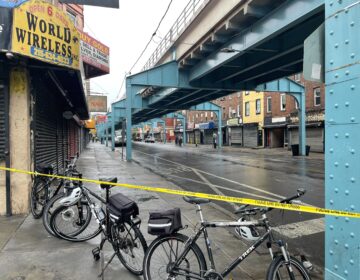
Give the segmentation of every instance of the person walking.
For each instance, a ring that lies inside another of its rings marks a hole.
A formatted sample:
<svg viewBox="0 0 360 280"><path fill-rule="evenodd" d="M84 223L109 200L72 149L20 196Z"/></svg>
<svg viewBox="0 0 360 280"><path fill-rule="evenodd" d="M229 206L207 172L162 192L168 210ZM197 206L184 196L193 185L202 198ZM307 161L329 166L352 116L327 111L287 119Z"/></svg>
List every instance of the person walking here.
<svg viewBox="0 0 360 280"><path fill-rule="evenodd" d="M181 135L179 138L179 145L181 148L182 145L183 139Z"/></svg>
<svg viewBox="0 0 360 280"><path fill-rule="evenodd" d="M214 131L213 136L213 146L215 150L217 147L217 135Z"/></svg>

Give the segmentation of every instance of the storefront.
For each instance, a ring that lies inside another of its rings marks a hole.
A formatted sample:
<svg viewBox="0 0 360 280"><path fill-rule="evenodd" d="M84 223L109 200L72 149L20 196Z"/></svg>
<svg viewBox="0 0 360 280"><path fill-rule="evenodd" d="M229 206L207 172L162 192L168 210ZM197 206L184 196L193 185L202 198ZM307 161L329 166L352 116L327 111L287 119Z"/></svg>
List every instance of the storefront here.
<svg viewBox="0 0 360 280"><path fill-rule="evenodd" d="M80 70L80 50L79 33L71 21L64 12L49 3L34 0L25 2L19 6L5 7L0 7L1 23L4 32L0 32L0 125L0 164L3 164L2 158L10 155L11 159L5 166L26 170L34 170L41 162L55 165L55 172L61 172L65 159L76 154L84 147L85 142L80 137L87 135L82 126L82 121L89 118L84 92L82 76ZM12 213L27 213L29 208L29 195L31 187L31 176L24 174L10 173L11 195L7 195L7 201L12 207ZM4 213L4 193L0 191L0 214ZM8 184L0 179L0 187ZM6 129L7 118L9 129ZM6 97L8 91L8 101Z"/></svg>
<svg viewBox="0 0 360 280"><path fill-rule="evenodd" d="M240 146L244 145L243 144L243 128L241 124L241 119L239 118L228 119L227 123L229 138L229 145Z"/></svg>
<svg viewBox="0 0 360 280"><path fill-rule="evenodd" d="M243 125L243 146L246 147L252 148L255 147L262 146L262 130L259 130L258 127L258 123L249 123Z"/></svg>
<svg viewBox="0 0 360 280"><path fill-rule="evenodd" d="M287 146L287 121L286 117L265 117L264 124L264 146L268 148L272 148L283 147Z"/></svg>
<svg viewBox="0 0 360 280"><path fill-rule="evenodd" d="M312 112L307 112L306 119L306 145L310 145L310 151L323 153L325 148L325 138L324 115L324 111L314 111ZM293 144L299 144L298 120L298 116L290 116L290 122L288 126L289 150Z"/></svg>

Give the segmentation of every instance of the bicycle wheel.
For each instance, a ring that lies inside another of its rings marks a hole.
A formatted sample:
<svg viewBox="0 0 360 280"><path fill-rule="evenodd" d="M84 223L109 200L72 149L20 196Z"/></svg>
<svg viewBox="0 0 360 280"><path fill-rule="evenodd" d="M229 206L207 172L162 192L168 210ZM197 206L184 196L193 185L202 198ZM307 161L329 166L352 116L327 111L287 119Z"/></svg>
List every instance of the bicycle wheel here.
<svg viewBox="0 0 360 280"><path fill-rule="evenodd" d="M147 245L145 239L142 234L139 228L135 226L128 222L121 224L113 224L111 227L111 238L113 247L119 259L124 266L132 273L136 275L143 275L143 261L145 253L147 249Z"/></svg>
<svg viewBox="0 0 360 280"><path fill-rule="evenodd" d="M295 258L294 257L290 257L290 265L287 263L282 255L280 255L273 260L269 267L267 274L267 280L284 280L288 279L295 280L311 280L311 278L307 271L302 264L302 263ZM291 271L290 269L291 266Z"/></svg>
<svg viewBox="0 0 360 280"><path fill-rule="evenodd" d="M83 202L83 201L71 206L61 206L54 210L51 216L50 221L50 227L57 237L61 238L68 241L76 242L80 242L89 240L95 237L100 233L102 229L100 225L93 219L90 207L87 202Z"/></svg>
<svg viewBox="0 0 360 280"><path fill-rule="evenodd" d="M153 241L146 252L144 260L144 279L149 280L186 279L186 280L202 278L207 269L206 266L206 262L203 254L199 247L195 244L193 244L188 248L188 252L178 266L174 268L175 262L187 246L188 236L177 233L170 236L161 236Z"/></svg>
<svg viewBox="0 0 360 280"><path fill-rule="evenodd" d="M55 209L58 209L56 208L60 207L59 202L66 194L63 192L60 193L52 197L45 206L43 212L42 218L43 220L43 224L47 232L52 235L56 236L52 229L51 230L50 222L51 216Z"/></svg>
<svg viewBox="0 0 360 280"><path fill-rule="evenodd" d="M31 212L33 216L35 219L39 219L41 217L43 213L43 209L48 199L48 194L49 196L48 189L48 181L42 178L35 178L32 188L31 193L31 200L30 204L31 208Z"/></svg>

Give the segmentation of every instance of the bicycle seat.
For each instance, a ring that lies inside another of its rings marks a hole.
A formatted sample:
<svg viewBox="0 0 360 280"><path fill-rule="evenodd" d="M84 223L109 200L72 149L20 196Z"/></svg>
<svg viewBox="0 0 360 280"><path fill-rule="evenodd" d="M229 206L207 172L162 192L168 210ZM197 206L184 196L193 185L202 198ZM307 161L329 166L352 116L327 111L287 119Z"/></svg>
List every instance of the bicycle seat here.
<svg viewBox="0 0 360 280"><path fill-rule="evenodd" d="M47 174L52 174L54 169L52 164L38 164L36 168L36 171L40 173Z"/></svg>
<svg viewBox="0 0 360 280"><path fill-rule="evenodd" d="M113 183L117 183L117 177L111 177L107 178L100 178L99 181ZM105 184L100 184L100 187L103 189L109 189L114 186L111 185Z"/></svg>
<svg viewBox="0 0 360 280"><path fill-rule="evenodd" d="M191 204L205 204L210 202L210 200L208 199L193 197L185 196L183 197L184 201L185 201Z"/></svg>

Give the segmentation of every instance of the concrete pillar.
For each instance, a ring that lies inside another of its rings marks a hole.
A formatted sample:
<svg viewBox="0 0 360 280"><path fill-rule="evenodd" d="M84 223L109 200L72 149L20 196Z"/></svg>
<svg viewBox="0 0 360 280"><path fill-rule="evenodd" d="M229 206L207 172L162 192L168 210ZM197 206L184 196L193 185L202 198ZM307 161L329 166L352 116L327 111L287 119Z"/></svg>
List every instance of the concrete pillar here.
<svg viewBox="0 0 360 280"><path fill-rule="evenodd" d="M33 166L31 148L31 138L30 123L31 119L30 112L30 106L32 106L30 100L29 77L25 68L16 68L18 67L10 69L10 91L9 110L10 150L10 155L11 167L13 168L25 170L32 170ZM29 213L29 198L31 187L31 176L26 174L12 173L11 176L11 201L13 214Z"/></svg>

